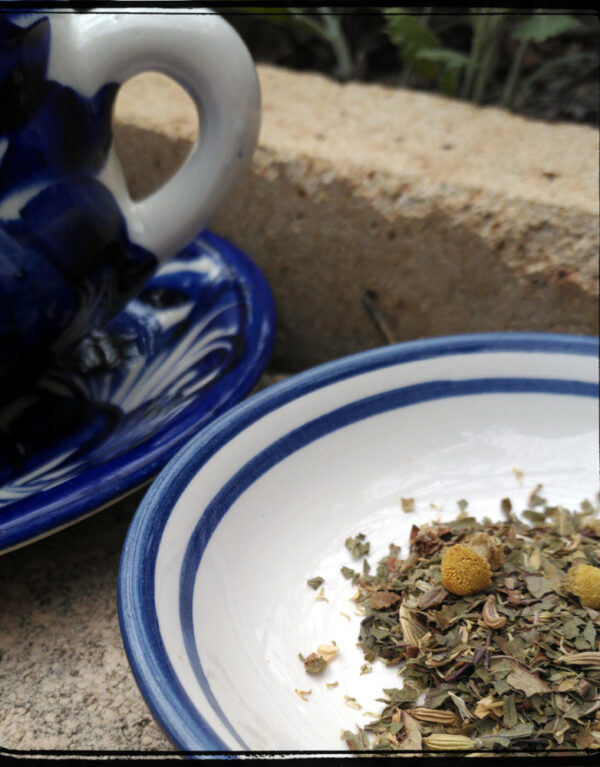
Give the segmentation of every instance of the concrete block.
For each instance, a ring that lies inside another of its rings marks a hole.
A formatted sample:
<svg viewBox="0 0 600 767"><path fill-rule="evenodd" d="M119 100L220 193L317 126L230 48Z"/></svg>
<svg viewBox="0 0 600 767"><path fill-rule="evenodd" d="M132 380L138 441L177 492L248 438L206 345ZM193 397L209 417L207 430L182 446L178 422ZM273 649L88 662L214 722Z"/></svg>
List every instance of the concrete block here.
<svg viewBox="0 0 600 767"><path fill-rule="evenodd" d="M480 108L440 96L363 84L340 85L322 76L258 66L264 108L260 140L251 168L212 219L210 227L244 249L260 266L272 286L277 306L279 327L273 366L290 372L383 343L455 333L512 330L598 334L598 132L591 127L531 121L496 108ZM197 125L195 111L176 85L156 73L147 73L123 85L115 111L117 144L133 196L148 194L177 168L191 148Z"/></svg>

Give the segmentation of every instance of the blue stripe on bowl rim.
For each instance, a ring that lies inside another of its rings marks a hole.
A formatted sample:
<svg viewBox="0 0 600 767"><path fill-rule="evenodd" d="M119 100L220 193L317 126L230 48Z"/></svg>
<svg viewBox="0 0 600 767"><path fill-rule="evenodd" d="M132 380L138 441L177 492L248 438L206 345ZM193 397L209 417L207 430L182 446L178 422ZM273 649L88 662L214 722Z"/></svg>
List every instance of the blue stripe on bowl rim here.
<svg viewBox="0 0 600 767"><path fill-rule="evenodd" d="M319 388L368 372L413 361L453 355L502 352L569 354L590 357L599 355L599 338L591 336L511 332L447 336L401 343L359 353L315 367L272 386L235 406L207 426L172 458L151 486L135 514L125 540L119 570L118 599L119 619L126 653L139 689L159 724L176 747L191 754L206 751L234 753L196 710L176 676L161 638L155 609L154 568L162 534L172 508L193 477L211 457L246 428L272 411ZM488 386L494 391L530 391L577 396L598 397L598 384L565 379L495 378L466 381L428 382L430 386L452 384L457 396L476 393L477 387ZM228 504L215 505L215 497L197 524L197 541L189 542L185 560L185 586L182 594L186 624L191 625L191 591L193 587L194 559L199 563L201 554L219 520L233 501L226 494L238 491L233 478L221 491ZM223 715L204 677L189 631L184 640L204 692L219 716ZM434 398L434 390L425 391L423 383L382 394L400 398L404 390L412 389L410 396ZM343 407L365 409L363 418L380 394ZM257 465L250 462L240 470L256 480ZM298 440L298 429L281 439ZM248 750L230 725L226 723L244 750ZM315 425L304 424L300 429L319 429ZM212 506L211 516L202 521Z"/></svg>
<svg viewBox="0 0 600 767"><path fill-rule="evenodd" d="M270 288L263 274L251 258L233 244L208 230L204 230L198 235L217 251L239 286L246 303L247 321L243 336L246 350L241 361L201 397L193 401L166 425L135 447L54 487L0 509L0 552L5 552L66 526L114 502L150 481L185 444L185 437L197 433L199 419L209 413L218 415L232 403L237 403L248 394L260 378L271 355L275 336L275 306Z"/></svg>

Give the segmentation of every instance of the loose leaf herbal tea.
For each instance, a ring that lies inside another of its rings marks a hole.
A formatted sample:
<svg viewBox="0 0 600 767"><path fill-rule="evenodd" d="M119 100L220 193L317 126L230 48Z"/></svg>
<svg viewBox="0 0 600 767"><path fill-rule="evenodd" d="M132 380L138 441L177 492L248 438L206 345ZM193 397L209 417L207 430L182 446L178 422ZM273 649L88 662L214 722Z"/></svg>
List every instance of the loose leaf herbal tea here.
<svg viewBox="0 0 600 767"><path fill-rule="evenodd" d="M377 719L342 736L350 749L381 751L501 751L600 750L600 521L597 508L585 500L578 512L548 505L535 489L522 516L527 523L512 513L510 501L504 498L501 505L507 522L477 521L465 514L463 503L457 520L422 527L412 526L408 557L400 559L400 548L391 543L388 554L374 569L352 574L352 583L359 588L356 603L365 609L358 640L368 664L378 661L398 668L404 685L383 690L383 709Z"/></svg>

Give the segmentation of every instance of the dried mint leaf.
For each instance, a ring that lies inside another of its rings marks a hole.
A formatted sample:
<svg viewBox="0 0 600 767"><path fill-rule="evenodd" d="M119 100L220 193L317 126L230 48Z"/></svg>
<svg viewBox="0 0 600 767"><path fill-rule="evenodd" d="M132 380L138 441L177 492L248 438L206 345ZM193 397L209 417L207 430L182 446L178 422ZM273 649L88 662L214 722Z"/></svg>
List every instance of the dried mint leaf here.
<svg viewBox="0 0 600 767"><path fill-rule="evenodd" d="M552 582L547 578L539 576L532 575L525 578L528 591L535 597L539 598L553 591L554 589Z"/></svg>
<svg viewBox="0 0 600 767"><path fill-rule="evenodd" d="M354 538L350 537L346 539L345 546L351 551L353 558L357 559L368 554L370 549L370 545L368 541L365 541L366 537L363 533L359 533Z"/></svg>

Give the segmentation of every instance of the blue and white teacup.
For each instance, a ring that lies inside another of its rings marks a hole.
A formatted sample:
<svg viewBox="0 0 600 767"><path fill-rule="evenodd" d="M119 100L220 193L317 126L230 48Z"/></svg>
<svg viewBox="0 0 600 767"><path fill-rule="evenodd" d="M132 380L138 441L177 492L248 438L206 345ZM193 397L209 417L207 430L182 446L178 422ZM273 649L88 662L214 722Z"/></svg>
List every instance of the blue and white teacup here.
<svg viewBox="0 0 600 767"><path fill-rule="evenodd" d="M101 327L139 292L159 265L186 245L202 229L234 180L248 164L257 142L260 119L260 91L252 59L240 37L226 21L209 11L169 12L90 12L0 13L0 399L6 399L53 359L67 351L91 329ZM160 190L138 202L131 201L113 143L111 127L112 108L121 82L144 70L161 71L178 81L192 97L200 113L201 135L184 166Z"/></svg>

